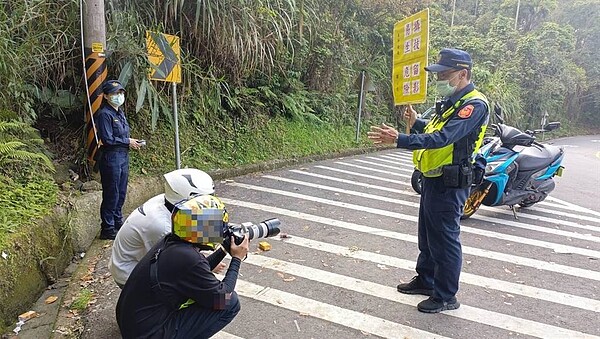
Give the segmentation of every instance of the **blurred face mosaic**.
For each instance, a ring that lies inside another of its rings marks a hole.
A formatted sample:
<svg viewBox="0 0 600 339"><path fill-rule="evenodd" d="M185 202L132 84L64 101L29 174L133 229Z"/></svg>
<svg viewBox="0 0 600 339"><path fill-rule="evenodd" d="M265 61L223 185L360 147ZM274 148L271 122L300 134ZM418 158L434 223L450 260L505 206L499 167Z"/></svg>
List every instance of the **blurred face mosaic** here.
<svg viewBox="0 0 600 339"><path fill-rule="evenodd" d="M181 203L176 205L176 211L173 215L173 233L177 235L184 240L189 242L201 244L218 243L222 242L223 238L223 233L228 220L228 215L224 208L224 205L217 198L210 196L200 196Z"/></svg>

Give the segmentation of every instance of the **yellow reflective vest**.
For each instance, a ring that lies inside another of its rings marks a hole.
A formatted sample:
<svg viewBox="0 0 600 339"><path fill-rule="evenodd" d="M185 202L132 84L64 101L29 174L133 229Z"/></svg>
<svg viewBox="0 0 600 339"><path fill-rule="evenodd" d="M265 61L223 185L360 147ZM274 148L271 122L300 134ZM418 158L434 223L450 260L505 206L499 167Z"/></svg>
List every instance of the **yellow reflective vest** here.
<svg viewBox="0 0 600 339"><path fill-rule="evenodd" d="M454 143L443 147L434 149L418 149L413 151L413 162L418 170L422 172L425 177L437 177L442 175L442 166L453 164ZM425 126L424 133L433 133L441 130L452 117L457 110L472 101L476 100L480 100L484 102L489 111L489 104L486 97L481 93L474 89L459 99L455 104L450 107L441 115L435 115L433 119ZM485 131L487 127L487 121L481 127L474 147L473 154L478 151L482 143Z"/></svg>

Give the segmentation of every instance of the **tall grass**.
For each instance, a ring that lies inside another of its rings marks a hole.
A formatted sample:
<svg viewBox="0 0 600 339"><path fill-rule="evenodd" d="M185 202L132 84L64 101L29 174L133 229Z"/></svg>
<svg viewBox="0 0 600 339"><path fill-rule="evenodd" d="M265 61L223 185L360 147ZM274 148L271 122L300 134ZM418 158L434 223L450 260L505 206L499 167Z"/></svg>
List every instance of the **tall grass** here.
<svg viewBox="0 0 600 339"><path fill-rule="evenodd" d="M78 2L74 0L50 1L26 1L4 1L0 8L0 109L10 109L16 111L23 120L31 122L36 120L42 110L47 110L55 115L66 114L63 112L78 108L71 105L76 103L55 99L53 95L40 95L41 91L51 92L74 101L67 93L79 94L78 86L81 75L80 59ZM69 92L57 92L60 88Z"/></svg>

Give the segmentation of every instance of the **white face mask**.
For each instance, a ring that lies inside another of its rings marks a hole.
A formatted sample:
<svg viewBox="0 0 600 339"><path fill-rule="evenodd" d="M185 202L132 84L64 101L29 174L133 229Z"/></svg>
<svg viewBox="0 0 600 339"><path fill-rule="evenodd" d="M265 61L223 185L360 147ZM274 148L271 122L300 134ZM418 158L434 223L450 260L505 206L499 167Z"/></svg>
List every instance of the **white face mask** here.
<svg viewBox="0 0 600 339"><path fill-rule="evenodd" d="M125 98L124 93L119 93L115 95L110 95L108 98L109 102L114 106L118 108L124 104Z"/></svg>

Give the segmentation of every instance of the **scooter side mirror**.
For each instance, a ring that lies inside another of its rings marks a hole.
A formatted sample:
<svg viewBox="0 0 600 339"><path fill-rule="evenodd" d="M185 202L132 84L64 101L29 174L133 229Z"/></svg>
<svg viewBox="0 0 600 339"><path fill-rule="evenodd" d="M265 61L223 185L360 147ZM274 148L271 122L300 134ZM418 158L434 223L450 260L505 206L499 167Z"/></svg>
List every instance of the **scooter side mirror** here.
<svg viewBox="0 0 600 339"><path fill-rule="evenodd" d="M552 131L557 129L560 128L560 122L551 122L547 124L542 128L546 131Z"/></svg>
<svg viewBox="0 0 600 339"><path fill-rule="evenodd" d="M494 112L496 119L499 123L503 124L504 122L502 111L502 107L497 103L495 103L494 106Z"/></svg>

